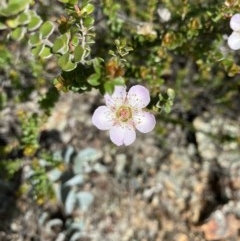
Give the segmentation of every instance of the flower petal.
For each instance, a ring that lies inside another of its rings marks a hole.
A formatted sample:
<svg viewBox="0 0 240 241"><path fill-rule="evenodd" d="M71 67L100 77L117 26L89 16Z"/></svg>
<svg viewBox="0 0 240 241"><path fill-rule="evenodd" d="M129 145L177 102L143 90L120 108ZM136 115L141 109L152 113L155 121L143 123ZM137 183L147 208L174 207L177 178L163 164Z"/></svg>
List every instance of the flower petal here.
<svg viewBox="0 0 240 241"><path fill-rule="evenodd" d="M112 106L110 107L118 106L123 104L126 98L127 93L126 92L126 87L124 86L115 86L114 91L112 95L107 94L104 96L105 100L107 106Z"/></svg>
<svg viewBox="0 0 240 241"><path fill-rule="evenodd" d="M110 109L106 106L99 106L94 112L92 118L92 122L98 129L103 130L108 130L113 126L113 122L112 113Z"/></svg>
<svg viewBox="0 0 240 241"><path fill-rule="evenodd" d="M228 44L231 49L236 50L240 49L240 32L236 32L234 31L228 38Z"/></svg>
<svg viewBox="0 0 240 241"><path fill-rule="evenodd" d="M156 124L156 120L154 116L151 113L143 111L144 112L140 112L134 115L134 121L136 129L143 133L145 133L149 132L153 130Z"/></svg>
<svg viewBox="0 0 240 241"><path fill-rule="evenodd" d="M140 108L144 108L145 107L149 104L150 100L150 97L148 89L140 85L136 85L132 87L131 87L129 91L127 96L128 102L132 107Z"/></svg>
<svg viewBox="0 0 240 241"><path fill-rule="evenodd" d="M136 133L133 127L132 126L124 125L117 125L110 129L110 138L112 142L118 146L125 145L127 145L126 146L131 144L135 141L136 137Z"/></svg>
<svg viewBox="0 0 240 241"><path fill-rule="evenodd" d="M240 31L240 14L234 14L231 18L230 23L230 27L235 31Z"/></svg>

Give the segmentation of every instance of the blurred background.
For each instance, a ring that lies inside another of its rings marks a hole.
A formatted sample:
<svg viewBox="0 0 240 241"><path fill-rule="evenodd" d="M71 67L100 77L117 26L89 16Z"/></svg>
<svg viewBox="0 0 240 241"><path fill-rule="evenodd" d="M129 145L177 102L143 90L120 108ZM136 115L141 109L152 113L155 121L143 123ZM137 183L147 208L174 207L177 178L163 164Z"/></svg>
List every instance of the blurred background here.
<svg viewBox="0 0 240 241"><path fill-rule="evenodd" d="M0 240L5 241L194 241L214 240L237 241L240 237L240 64L240 51L232 51L227 44L227 40L232 31L229 24L232 15L240 12L239 0L200 0L196 1L158 0L107 0L79 1L71 0L37 1L3 0L0 4L0 198ZM125 84L129 87L135 84L142 84L149 89L152 99L148 108L156 116L157 124L153 132L146 134L137 133L137 140L130 146L117 147L110 141L108 132L96 129L91 122L92 113L100 105L104 104L103 93L112 91L117 84Z"/></svg>

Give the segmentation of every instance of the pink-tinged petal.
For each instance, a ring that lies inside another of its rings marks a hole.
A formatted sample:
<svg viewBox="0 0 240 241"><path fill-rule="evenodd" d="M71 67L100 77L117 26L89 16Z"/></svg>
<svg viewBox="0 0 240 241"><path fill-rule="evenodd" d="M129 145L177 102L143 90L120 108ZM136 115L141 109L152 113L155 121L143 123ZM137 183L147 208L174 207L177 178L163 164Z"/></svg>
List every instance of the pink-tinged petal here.
<svg viewBox="0 0 240 241"><path fill-rule="evenodd" d="M240 32L236 32L234 31L228 38L228 44L231 49L236 50L240 49Z"/></svg>
<svg viewBox="0 0 240 241"><path fill-rule="evenodd" d="M136 129L143 133L145 133L149 132L153 130L156 124L156 120L154 116L154 115L150 114L152 113L142 111L134 115L134 121Z"/></svg>
<svg viewBox="0 0 240 241"><path fill-rule="evenodd" d="M112 117L113 115L109 108L106 106L99 106L94 112L92 118L92 122L98 129L103 130L109 130L113 125L113 119Z"/></svg>
<svg viewBox="0 0 240 241"><path fill-rule="evenodd" d="M104 96L105 100L107 106L111 106L112 107L122 105L125 101L127 93L126 92L126 87L124 86L115 86L114 91L112 94L112 95L107 94Z"/></svg>
<svg viewBox="0 0 240 241"><path fill-rule="evenodd" d="M240 31L240 14L236 14L234 15L233 15L230 21L230 27L235 31Z"/></svg>
<svg viewBox="0 0 240 241"><path fill-rule="evenodd" d="M129 91L127 96L128 102L132 107L138 108L142 108L146 107L149 103L150 101L150 97L148 89L140 85L136 85L132 87L131 87Z"/></svg>
<svg viewBox="0 0 240 241"><path fill-rule="evenodd" d="M131 144L135 141L136 137L136 133L133 127L132 126L122 125L117 125L110 129L110 138L112 142L118 146L125 145L127 145L126 146Z"/></svg>

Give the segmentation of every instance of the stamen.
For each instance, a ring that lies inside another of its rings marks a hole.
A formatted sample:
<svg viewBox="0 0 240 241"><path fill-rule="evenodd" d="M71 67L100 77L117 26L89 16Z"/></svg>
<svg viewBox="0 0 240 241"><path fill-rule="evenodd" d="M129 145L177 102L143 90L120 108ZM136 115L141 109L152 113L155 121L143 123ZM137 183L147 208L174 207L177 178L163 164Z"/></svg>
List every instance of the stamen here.
<svg viewBox="0 0 240 241"><path fill-rule="evenodd" d="M126 122L130 119L132 118L132 112L130 107L126 106L120 106L117 111L116 114L117 119L122 122Z"/></svg>

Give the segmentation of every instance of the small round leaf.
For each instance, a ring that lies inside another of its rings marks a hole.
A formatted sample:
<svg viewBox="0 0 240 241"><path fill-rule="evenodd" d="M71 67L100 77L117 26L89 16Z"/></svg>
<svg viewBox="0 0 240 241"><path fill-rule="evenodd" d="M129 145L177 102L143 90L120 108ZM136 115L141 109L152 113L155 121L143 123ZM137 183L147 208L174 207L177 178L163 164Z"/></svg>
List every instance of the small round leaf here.
<svg viewBox="0 0 240 241"><path fill-rule="evenodd" d="M117 77L113 79L114 86L115 85L125 85L125 81L123 77L119 76L121 77Z"/></svg>
<svg viewBox="0 0 240 241"><path fill-rule="evenodd" d="M51 57L52 55L51 49L49 47L45 46L40 54L40 57L44 59Z"/></svg>
<svg viewBox="0 0 240 241"><path fill-rule="evenodd" d="M40 28L40 30L39 30L42 36L42 38L47 38L51 35L54 30L54 25L51 21L48 21L44 22Z"/></svg>
<svg viewBox="0 0 240 241"><path fill-rule="evenodd" d="M33 16L32 16L29 23L28 24L28 29L29 31L33 31L37 29L42 24L42 20L39 16L35 15Z"/></svg>
<svg viewBox="0 0 240 241"><path fill-rule="evenodd" d="M72 62L71 59L71 57L69 53L67 53L63 55L58 59L58 63L59 65L62 69L62 70L66 71L70 71L76 68L77 64Z"/></svg>
<svg viewBox="0 0 240 241"><path fill-rule="evenodd" d="M100 76L96 73L95 73L91 75L90 75L87 80L88 83L93 86L97 86L100 85L99 78L100 80Z"/></svg>
<svg viewBox="0 0 240 241"><path fill-rule="evenodd" d="M8 19L6 22L7 25L11 28L16 28L19 24L17 18L13 18L15 19Z"/></svg>
<svg viewBox="0 0 240 241"><path fill-rule="evenodd" d="M82 58L84 52L84 48L83 50L82 46L78 45L74 50L74 54L73 52L74 56L74 61L76 62L80 62Z"/></svg>
<svg viewBox="0 0 240 241"><path fill-rule="evenodd" d="M60 2L64 3L68 3L70 1L68 0L57 0Z"/></svg>
<svg viewBox="0 0 240 241"><path fill-rule="evenodd" d="M53 52L56 53L65 54L69 49L68 45L69 43L69 34L65 33L67 34L64 34L57 38L54 42L52 49Z"/></svg>
<svg viewBox="0 0 240 241"><path fill-rule="evenodd" d="M105 93L107 93L112 94L114 90L114 84L112 82L108 81L104 83L104 89Z"/></svg>
<svg viewBox="0 0 240 241"><path fill-rule="evenodd" d="M20 14L17 19L19 24L22 25L28 24L30 20L30 18L29 14L28 14L24 12Z"/></svg>
<svg viewBox="0 0 240 241"><path fill-rule="evenodd" d="M39 44L40 44L41 40L40 34L38 33L34 33L30 35L29 38L29 44L33 46L35 46Z"/></svg>
<svg viewBox="0 0 240 241"><path fill-rule="evenodd" d="M79 0L68 0L68 3L73 5L78 4Z"/></svg>
<svg viewBox="0 0 240 241"><path fill-rule="evenodd" d="M168 95L170 99L174 99L175 97L175 91L173 89L169 88L167 90L167 95Z"/></svg>
<svg viewBox="0 0 240 241"><path fill-rule="evenodd" d="M87 17L83 20L83 22L84 26L88 28L92 26L93 26L94 22L94 18L93 18L89 16Z"/></svg>
<svg viewBox="0 0 240 241"><path fill-rule="evenodd" d="M9 0L7 4L7 7L2 9L0 9L0 15L7 16L15 15L20 12L27 8L29 6L30 0Z"/></svg>
<svg viewBox="0 0 240 241"><path fill-rule="evenodd" d="M71 43L74 47L78 46L79 42L79 37L76 35L74 35L71 40Z"/></svg>
<svg viewBox="0 0 240 241"><path fill-rule="evenodd" d="M19 28L14 29L11 33L10 35L12 39L19 41L20 40L23 38L26 32L26 29L22 27L17 27Z"/></svg>
<svg viewBox="0 0 240 241"><path fill-rule="evenodd" d="M87 5L83 7L82 12L84 13L91 14L94 10L94 5L89 3Z"/></svg>
<svg viewBox="0 0 240 241"><path fill-rule="evenodd" d="M53 52L56 53L62 53L65 46L65 45L62 39L61 38L57 38L54 42L52 49Z"/></svg>
<svg viewBox="0 0 240 241"><path fill-rule="evenodd" d="M64 54L68 51L68 47L61 38L57 38L54 43L52 49L53 52L56 53Z"/></svg>
<svg viewBox="0 0 240 241"><path fill-rule="evenodd" d="M44 48L44 44L40 44L38 45L33 48L32 49L31 51L32 53L36 58L39 57L39 56L42 52Z"/></svg>

